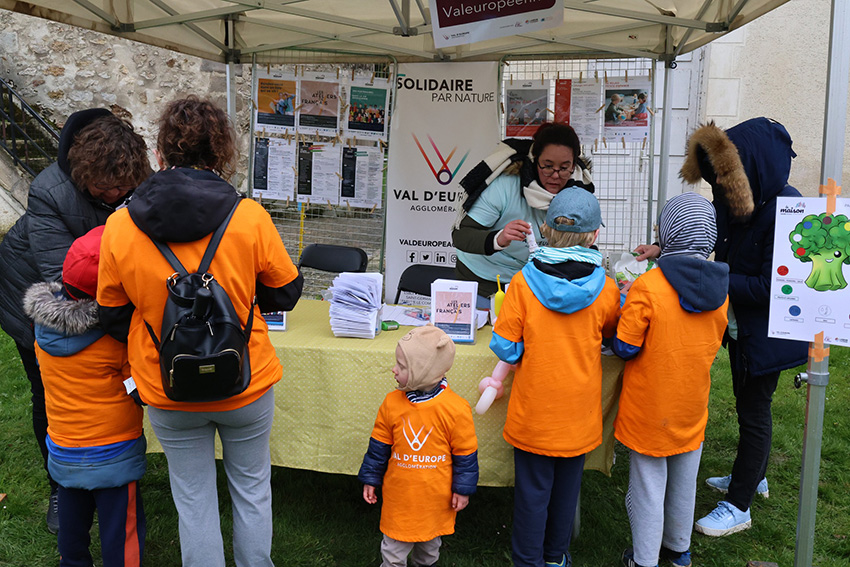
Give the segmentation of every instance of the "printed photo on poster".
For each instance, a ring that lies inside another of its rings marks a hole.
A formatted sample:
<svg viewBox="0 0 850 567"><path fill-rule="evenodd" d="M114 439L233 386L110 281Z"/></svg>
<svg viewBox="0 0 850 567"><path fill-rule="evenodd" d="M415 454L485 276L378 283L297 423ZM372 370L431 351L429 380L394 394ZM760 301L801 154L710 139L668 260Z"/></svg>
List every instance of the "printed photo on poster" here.
<svg viewBox="0 0 850 567"><path fill-rule="evenodd" d="M302 142L298 143L298 180L296 197L298 202L310 202L335 205L339 203L339 198L341 175L341 145L333 145L329 143Z"/></svg>
<svg viewBox="0 0 850 567"><path fill-rule="evenodd" d="M776 217L771 278L768 336L812 342L816 333L824 332L824 343L850 346L850 265L850 199L836 199L833 212L828 212L828 198L780 197L776 201Z"/></svg>
<svg viewBox="0 0 850 567"><path fill-rule="evenodd" d="M615 79L605 83L604 118L605 136L611 138L625 138L625 141L640 141L649 135L649 127L650 81L644 77L636 80Z"/></svg>
<svg viewBox="0 0 850 567"><path fill-rule="evenodd" d="M300 85L298 115L298 128L305 134L315 134L318 130L318 135L336 136L339 128L340 94L340 86L338 82L324 80L325 74L313 74L311 79L308 73L308 78L302 78Z"/></svg>
<svg viewBox="0 0 850 567"><path fill-rule="evenodd" d="M342 175L340 195L340 203L347 206L369 208L373 207L380 208L381 204L383 177L383 151L377 147L357 146L353 147L344 147L342 151Z"/></svg>
<svg viewBox="0 0 850 567"><path fill-rule="evenodd" d="M548 116L550 80L543 81L530 81L517 85L505 87L506 135L508 137L532 137L541 124L549 120Z"/></svg>
<svg viewBox="0 0 850 567"><path fill-rule="evenodd" d="M346 134L350 137L355 136L359 138L387 140L387 122L389 89L387 81L379 81L385 85L383 86L361 80L351 84L348 88L348 103L345 115Z"/></svg>
<svg viewBox="0 0 850 567"><path fill-rule="evenodd" d="M258 73L255 97L255 132L286 133L295 128L295 110L297 98L297 81L294 76L283 73Z"/></svg>

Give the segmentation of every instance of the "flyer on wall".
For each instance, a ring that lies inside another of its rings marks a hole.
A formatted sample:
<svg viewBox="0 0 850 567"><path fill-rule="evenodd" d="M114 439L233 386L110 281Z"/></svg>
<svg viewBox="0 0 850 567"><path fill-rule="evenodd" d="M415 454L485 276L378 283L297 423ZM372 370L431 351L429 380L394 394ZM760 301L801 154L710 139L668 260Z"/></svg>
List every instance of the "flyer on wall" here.
<svg viewBox="0 0 850 567"><path fill-rule="evenodd" d="M500 137L499 104L497 97L498 62L400 63L396 83L396 99L391 129L386 192L386 299L395 298L398 281L404 269L414 264L452 267L456 258L451 234L463 189L458 184L470 170L493 151Z"/></svg>
<svg viewBox="0 0 850 567"><path fill-rule="evenodd" d="M523 34L559 26L563 23L564 7L562 0L476 0L429 0L434 44L436 48L450 47L519 34Z"/></svg>
<svg viewBox="0 0 850 567"><path fill-rule="evenodd" d="M641 141L649 136L649 128L650 82L648 77L634 77L627 80L623 77L610 79L604 86L604 136L610 140L618 140L622 138L627 142Z"/></svg>
<svg viewBox="0 0 850 567"><path fill-rule="evenodd" d="M306 135L329 136L334 137L338 134L339 128L340 100L340 84L332 75L321 73L305 73L300 80L299 105L297 109L297 120L299 133Z"/></svg>
<svg viewBox="0 0 850 567"><path fill-rule="evenodd" d="M285 140L277 138L256 138L255 143L254 178L252 190L252 196L257 197L282 200L294 198L296 175L296 161L297 145L290 140Z"/></svg>
<svg viewBox="0 0 850 567"><path fill-rule="evenodd" d="M389 81L381 79L375 79L371 81L364 79L355 79L348 87L348 101L345 114L345 128L346 136L368 139L387 139L387 126L389 91Z"/></svg>
<svg viewBox="0 0 850 567"><path fill-rule="evenodd" d="M776 201L776 216L770 289L770 305L768 329L768 337L813 342L817 333L824 332L824 343L850 346L850 287L847 282L850 269L850 199L835 199L834 211L828 213L828 199L809 197L778 197Z"/></svg>
<svg viewBox="0 0 850 567"><path fill-rule="evenodd" d="M261 136L267 133L290 133L295 131L295 109L298 98L298 82L295 76L289 72L272 70L271 72L263 71L258 71L255 93L256 98L254 102L255 108L254 124L256 133Z"/></svg>
<svg viewBox="0 0 850 567"><path fill-rule="evenodd" d="M339 204L339 197L341 174L341 145L333 145L329 143L301 142L298 145L298 168L297 201L336 205Z"/></svg>
<svg viewBox="0 0 850 567"><path fill-rule="evenodd" d="M371 207L381 208L383 173L383 152L379 147L355 146L351 147L344 147L342 151L342 175L339 204L352 207L373 208Z"/></svg>
<svg viewBox="0 0 850 567"><path fill-rule="evenodd" d="M512 85L504 85L506 121L506 137L532 137L542 123L549 121L549 100L550 80L535 80L531 81L515 82Z"/></svg>
<svg viewBox="0 0 850 567"><path fill-rule="evenodd" d="M601 84L594 81L588 82L581 82L577 80L562 79L556 81L555 96L555 121L569 123L574 129L582 144L592 145L599 138L600 124L600 117L597 111L601 94Z"/></svg>

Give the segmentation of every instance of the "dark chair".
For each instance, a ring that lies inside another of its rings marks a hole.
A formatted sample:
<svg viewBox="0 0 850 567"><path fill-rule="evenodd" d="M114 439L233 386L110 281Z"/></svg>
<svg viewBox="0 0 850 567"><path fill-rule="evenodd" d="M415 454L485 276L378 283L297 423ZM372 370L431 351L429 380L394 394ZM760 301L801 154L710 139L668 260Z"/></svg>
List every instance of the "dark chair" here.
<svg viewBox="0 0 850 567"><path fill-rule="evenodd" d="M306 267L329 272L365 272L368 264L368 257L365 251L359 248L346 246L325 244L310 244L304 248L301 254L298 266L299 268Z"/></svg>
<svg viewBox="0 0 850 567"><path fill-rule="evenodd" d="M395 303L398 304L401 292L404 291L430 297L431 293L431 283L438 279L456 279L454 268L445 266L436 266L421 264L415 264L406 268L400 277Z"/></svg>

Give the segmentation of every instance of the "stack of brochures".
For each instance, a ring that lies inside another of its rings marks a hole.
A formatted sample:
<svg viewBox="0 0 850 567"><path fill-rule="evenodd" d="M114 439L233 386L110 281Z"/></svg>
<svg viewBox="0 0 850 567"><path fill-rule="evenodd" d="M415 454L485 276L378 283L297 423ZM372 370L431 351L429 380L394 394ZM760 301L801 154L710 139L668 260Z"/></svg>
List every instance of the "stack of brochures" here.
<svg viewBox="0 0 850 567"><path fill-rule="evenodd" d="M382 291L382 275L378 273L355 273L343 272L336 277L330 290L331 294L330 303L330 323L334 336L341 337L374 338L381 331Z"/></svg>

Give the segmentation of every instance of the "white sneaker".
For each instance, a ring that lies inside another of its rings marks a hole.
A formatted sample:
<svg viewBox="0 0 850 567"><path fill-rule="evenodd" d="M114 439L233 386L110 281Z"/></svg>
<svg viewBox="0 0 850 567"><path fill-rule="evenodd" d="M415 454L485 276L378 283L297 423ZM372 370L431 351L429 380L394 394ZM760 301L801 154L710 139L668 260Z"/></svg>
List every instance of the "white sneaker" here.
<svg viewBox="0 0 850 567"><path fill-rule="evenodd" d="M724 494L728 492L728 488L731 482L731 474L723 477L710 477L706 479L706 484L710 487ZM759 483L756 490L758 494L765 498L769 498L769 493L768 484L766 478L763 478Z"/></svg>

